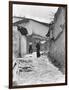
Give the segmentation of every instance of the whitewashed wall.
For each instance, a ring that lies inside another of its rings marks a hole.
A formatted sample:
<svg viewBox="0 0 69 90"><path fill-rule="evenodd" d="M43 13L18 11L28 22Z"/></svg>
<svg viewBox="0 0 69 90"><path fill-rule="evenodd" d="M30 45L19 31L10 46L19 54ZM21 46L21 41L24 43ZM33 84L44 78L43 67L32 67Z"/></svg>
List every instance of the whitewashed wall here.
<svg viewBox="0 0 69 90"><path fill-rule="evenodd" d="M49 29L49 27L47 26L34 21L30 20L30 22L29 27L30 25L32 29L32 33L33 31L34 33L39 35L44 36L46 35Z"/></svg>
<svg viewBox="0 0 69 90"><path fill-rule="evenodd" d="M19 49L19 33L17 29L17 26L13 26L13 57L18 57Z"/></svg>
<svg viewBox="0 0 69 90"><path fill-rule="evenodd" d="M46 25L44 25L36 21L30 20L29 21L29 22L25 24L20 25L23 26L27 28L29 34L30 34L34 33L39 35L44 36L46 35L49 29L50 28Z"/></svg>
<svg viewBox="0 0 69 90"><path fill-rule="evenodd" d="M27 41L25 36L23 34L21 37L21 56L23 57L27 52Z"/></svg>

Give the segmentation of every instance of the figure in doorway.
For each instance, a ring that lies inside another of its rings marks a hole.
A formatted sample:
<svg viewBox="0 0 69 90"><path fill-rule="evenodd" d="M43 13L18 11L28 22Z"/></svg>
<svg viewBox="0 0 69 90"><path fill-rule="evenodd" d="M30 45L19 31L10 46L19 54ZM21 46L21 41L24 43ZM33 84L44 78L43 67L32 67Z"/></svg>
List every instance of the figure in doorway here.
<svg viewBox="0 0 69 90"><path fill-rule="evenodd" d="M36 45L37 57L40 57L40 43L38 41Z"/></svg>
<svg viewBox="0 0 69 90"><path fill-rule="evenodd" d="M29 53L32 53L33 51L32 47L32 43L29 43Z"/></svg>

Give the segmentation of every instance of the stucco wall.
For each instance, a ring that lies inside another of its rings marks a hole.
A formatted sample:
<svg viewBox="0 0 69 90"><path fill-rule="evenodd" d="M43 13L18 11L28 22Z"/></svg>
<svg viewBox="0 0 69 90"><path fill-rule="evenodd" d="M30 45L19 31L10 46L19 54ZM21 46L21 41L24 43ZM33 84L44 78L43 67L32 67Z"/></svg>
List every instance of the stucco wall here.
<svg viewBox="0 0 69 90"><path fill-rule="evenodd" d="M57 21L56 19L55 24L53 32L53 35L55 39L58 35L63 29L61 27L65 22L65 10L62 6L62 8L60 8L60 11L62 12L58 13Z"/></svg>
<svg viewBox="0 0 69 90"><path fill-rule="evenodd" d="M42 36L45 36L47 33L49 29L49 26L45 25L42 24L37 22L38 21L29 20L29 22L25 24L22 24L20 25L24 27L27 28L28 32L28 34L32 35L30 34L34 33Z"/></svg>
<svg viewBox="0 0 69 90"><path fill-rule="evenodd" d="M49 29L49 27L39 23L34 21L30 21L30 23L32 30L34 33L39 35L44 36L46 35Z"/></svg>
<svg viewBox="0 0 69 90"><path fill-rule="evenodd" d="M20 53L22 58L27 52L27 41L25 36L24 35L20 35L22 34L17 30L17 26L13 26L13 53L14 57L19 57L19 53ZM19 47L19 45L20 45L20 46ZM20 49L20 50L19 51L19 49Z"/></svg>
<svg viewBox="0 0 69 90"><path fill-rule="evenodd" d="M59 14L59 16L56 22L55 22L55 24L54 23L53 36L54 36L55 41L52 40L50 44L50 56L54 58L54 60L56 60L57 62L55 62L59 64L59 67L61 71L64 73L65 70L65 67L64 67L65 66L65 27L63 28L60 27L60 25L65 23L65 17L64 17L65 16L65 12L64 9L62 8L61 13ZM61 34L61 35L59 35L60 32L63 31ZM58 35L60 36L58 37ZM58 38L57 37L58 37ZM57 39L56 38L57 38Z"/></svg>
<svg viewBox="0 0 69 90"><path fill-rule="evenodd" d="M19 34L17 28L17 26L13 26L13 55L14 57L18 57L19 49Z"/></svg>
<svg viewBox="0 0 69 90"><path fill-rule="evenodd" d="M21 56L23 57L27 52L27 41L25 36L21 36Z"/></svg>

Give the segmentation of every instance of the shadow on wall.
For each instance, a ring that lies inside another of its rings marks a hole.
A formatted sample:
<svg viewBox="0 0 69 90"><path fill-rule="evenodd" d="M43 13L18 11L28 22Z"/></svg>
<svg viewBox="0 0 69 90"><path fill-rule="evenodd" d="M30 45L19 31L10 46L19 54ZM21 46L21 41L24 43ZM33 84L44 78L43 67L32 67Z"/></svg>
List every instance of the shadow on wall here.
<svg viewBox="0 0 69 90"><path fill-rule="evenodd" d="M54 37L53 41L50 37L50 47L49 56L54 65L58 67L62 73L65 73L65 8L64 7L60 7L59 9L58 7L58 10L55 15L54 18L54 23L50 26L54 28L52 28L52 33L50 33L50 36ZM51 32L51 29L50 30ZM51 36L51 34L52 34L52 35Z"/></svg>
<svg viewBox="0 0 69 90"><path fill-rule="evenodd" d="M54 65L58 67L62 73L65 73L65 41L64 36L65 32L61 33L63 34L57 39L59 40L49 42L51 43L50 50L49 54L48 54L50 59Z"/></svg>

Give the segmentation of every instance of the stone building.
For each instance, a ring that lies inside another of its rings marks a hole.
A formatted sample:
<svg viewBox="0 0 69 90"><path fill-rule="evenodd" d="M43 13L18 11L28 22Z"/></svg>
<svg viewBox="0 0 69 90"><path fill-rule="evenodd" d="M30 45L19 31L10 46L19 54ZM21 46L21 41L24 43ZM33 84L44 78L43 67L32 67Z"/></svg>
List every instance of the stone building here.
<svg viewBox="0 0 69 90"><path fill-rule="evenodd" d="M53 59L51 60L55 60L51 62L54 62L56 66L58 66L60 70L64 73L65 71L65 8L61 7L59 8L58 9L54 17L54 20L50 26L50 31L49 29L50 35L50 45L49 56Z"/></svg>
<svg viewBox="0 0 69 90"><path fill-rule="evenodd" d="M46 49L46 44L44 43L48 43L46 41L47 38L46 35L48 32L49 28L49 24L42 22L32 19L26 18L14 17L14 18L13 22L14 20L13 25L13 38L14 36L13 43L13 49L14 51L13 52L17 53L15 54L17 58L18 57L23 57L24 55L29 53L29 43L31 42L33 46L33 51L34 53L36 49L35 45L36 47L36 42L39 41L41 42L40 46L41 44L40 48L41 46L41 51ZM42 45L43 40L44 42ZM14 34L15 33L17 34Z"/></svg>

